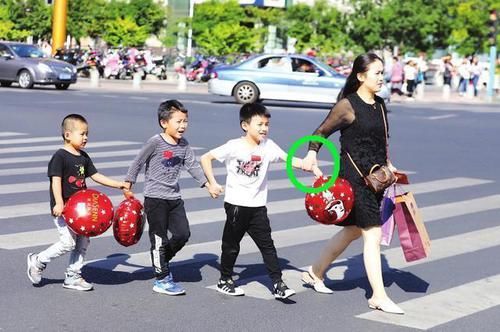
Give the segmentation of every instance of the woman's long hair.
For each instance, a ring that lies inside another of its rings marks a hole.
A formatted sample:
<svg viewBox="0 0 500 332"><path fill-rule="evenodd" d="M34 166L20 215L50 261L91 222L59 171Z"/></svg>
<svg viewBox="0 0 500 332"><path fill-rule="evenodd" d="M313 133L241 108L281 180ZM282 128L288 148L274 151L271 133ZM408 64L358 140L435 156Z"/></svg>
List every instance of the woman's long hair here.
<svg viewBox="0 0 500 332"><path fill-rule="evenodd" d="M366 72L370 64L376 61L384 62L379 56L374 53L368 53L357 56L353 63L353 67L351 72L347 78L344 86L338 96L338 101L357 91L361 84L357 77L357 74Z"/></svg>

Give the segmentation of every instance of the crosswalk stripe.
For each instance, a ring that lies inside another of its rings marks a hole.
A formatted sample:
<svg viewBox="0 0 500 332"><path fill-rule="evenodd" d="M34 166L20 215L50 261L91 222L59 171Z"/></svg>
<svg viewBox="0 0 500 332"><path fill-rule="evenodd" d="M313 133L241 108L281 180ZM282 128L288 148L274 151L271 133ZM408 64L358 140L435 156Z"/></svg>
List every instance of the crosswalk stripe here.
<svg viewBox="0 0 500 332"><path fill-rule="evenodd" d="M433 240L429 257L425 259L411 262L405 262L401 247L395 247L381 251L390 265L390 269L403 269L408 267L431 262L498 246L500 246L500 226L489 228ZM268 284L268 275L262 275L246 280L240 280L238 284L244 285L246 296L269 300L274 299L274 297L265 285ZM340 280L345 281L358 279L366 276L364 269L353 269L350 271L347 280L345 273L348 268L348 262L350 258L334 261L334 265L326 274L327 280ZM299 293L309 290L303 286L301 278L301 271L306 271L310 266L305 266L298 269L288 270L283 270L283 278L289 287ZM408 312L412 309L401 307ZM214 284L207 288L215 288ZM500 301L495 304L500 306ZM331 281L326 281L327 285Z"/></svg>
<svg viewBox="0 0 500 332"><path fill-rule="evenodd" d="M426 215L424 208L422 213L425 221L437 217L442 218L446 218L483 211L494 210L500 208L500 195L493 195L484 197L462 201L443 204L438 205L433 211L432 215ZM6 206L0 207L0 219L6 219L39 215L43 215L47 213L47 202L42 202L38 203L31 203ZM304 198L298 199L268 202L268 210L273 210L275 214L299 211L304 210ZM210 223L223 220L225 215L224 209L220 208L204 210L187 213L190 217L196 219L200 223ZM122 200L122 195L110 196L110 198L115 205ZM418 190L413 193L419 194ZM184 196L185 200L188 197Z"/></svg>
<svg viewBox="0 0 500 332"><path fill-rule="evenodd" d="M62 147L61 143L56 145L45 145L26 147L20 147L0 148L0 154L15 153L33 152L48 151L54 151ZM91 142L87 144L87 149L106 147L119 146L134 144L139 144L138 142L124 141L105 141L101 142Z"/></svg>
<svg viewBox="0 0 500 332"><path fill-rule="evenodd" d="M99 158L106 158L128 156L135 156L141 149L130 149L128 150L102 151L103 152L90 152L89 154L93 161ZM48 163L51 157L50 155L45 155L41 156L30 156L24 157L2 158L0 160L0 164L16 164L34 162L43 162ZM202 150L205 148L192 146L192 150ZM54 150L54 151L61 147L59 144Z"/></svg>
<svg viewBox="0 0 500 332"><path fill-rule="evenodd" d="M406 311L405 315L389 315L376 311L365 313L356 317L379 322L413 328L425 330L486 310L500 305L500 274L492 276L415 299L403 302L398 304Z"/></svg>
<svg viewBox="0 0 500 332"><path fill-rule="evenodd" d="M44 155L40 156L15 157L11 158L0 158L0 164L15 164L37 162L41 162L48 163L51 157L50 155ZM141 150L137 149L128 149L130 150L107 151L97 152L93 152L89 153L89 154L93 161L99 158L106 158L128 156L134 156ZM46 171L46 166L44 168ZM61 146L58 146L59 149Z"/></svg>
<svg viewBox="0 0 500 332"><path fill-rule="evenodd" d="M10 139L6 139L0 140L0 145L17 144L39 143L46 142L61 141L64 139L60 136L53 136L51 137L42 137L24 138Z"/></svg>
<svg viewBox="0 0 500 332"><path fill-rule="evenodd" d="M420 209L423 217L426 222L434 221L456 216L472 214L477 212L498 209L500 209L500 195L493 195L471 200L424 207ZM57 232L51 229L16 233L0 235L0 249L16 249L46 245L57 241ZM220 208L197 211L187 213L188 218L191 226L196 225L225 221L225 214L224 209ZM304 199L293 199L295 200L274 201L268 203L268 214L271 215L300 211L304 211ZM11 211L11 207L0 208L0 217L5 213ZM112 231L110 230L98 237L101 238L112 236ZM48 211L48 203L44 203L44 205L39 207L44 209L41 211ZM457 209L462 205L467 205L467 209ZM443 206L448 207L443 210ZM139 199L143 198L138 195ZM311 242L316 239L312 238ZM45 212L42 214L49 214Z"/></svg>
<svg viewBox="0 0 500 332"><path fill-rule="evenodd" d="M11 132L0 132L0 137L16 136L20 136L27 135L27 133Z"/></svg>
<svg viewBox="0 0 500 332"><path fill-rule="evenodd" d="M491 183L494 181L480 179L457 177L459 178L454 178L431 181L421 184L416 184L411 187L411 190L415 190L422 193L461 188ZM48 190L48 181L40 181L38 182L31 182L0 185L0 195L5 194L24 193L42 191ZM225 167L214 168L214 175L220 175L225 174ZM126 162L120 161L112 166L118 165L129 166L132 161ZM144 175L141 174L137 179L137 183L142 183L144 180ZM304 178L299 182L304 183L311 182L311 178ZM180 178L186 178L190 177L189 173L183 172ZM88 187L95 187L99 185L89 181ZM283 167L278 168L275 166L269 170L281 170ZM124 173L118 177L125 178ZM46 172L46 168L44 168L44 172ZM2 173L0 169L0 176Z"/></svg>

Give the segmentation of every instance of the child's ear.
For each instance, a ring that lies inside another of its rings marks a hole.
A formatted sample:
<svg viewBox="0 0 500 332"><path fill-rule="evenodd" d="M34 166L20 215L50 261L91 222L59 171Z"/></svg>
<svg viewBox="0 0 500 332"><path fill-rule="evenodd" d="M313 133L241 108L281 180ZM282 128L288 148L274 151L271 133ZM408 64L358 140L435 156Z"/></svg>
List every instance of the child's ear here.
<svg viewBox="0 0 500 332"><path fill-rule="evenodd" d="M241 127L244 132L247 132L248 126L247 122L246 121L242 121L240 124Z"/></svg>
<svg viewBox="0 0 500 332"><path fill-rule="evenodd" d="M64 138L65 140L69 140L70 131L69 133L69 131L65 131L64 134Z"/></svg>
<svg viewBox="0 0 500 332"><path fill-rule="evenodd" d="M160 119L160 126L164 129L166 129L167 125L167 121L162 119L161 121Z"/></svg>

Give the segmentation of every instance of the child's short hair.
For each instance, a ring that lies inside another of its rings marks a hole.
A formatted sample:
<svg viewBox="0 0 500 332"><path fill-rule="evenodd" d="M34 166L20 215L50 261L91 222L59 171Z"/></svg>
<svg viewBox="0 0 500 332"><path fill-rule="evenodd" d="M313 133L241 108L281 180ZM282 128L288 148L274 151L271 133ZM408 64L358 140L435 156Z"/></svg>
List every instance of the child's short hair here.
<svg viewBox="0 0 500 332"><path fill-rule="evenodd" d="M70 131L74 129L74 123L77 122L81 122L87 124L89 123L87 121L82 115L78 114L68 114L63 120L61 124L61 132L63 139L65 139L65 135L64 135L66 131Z"/></svg>
<svg viewBox="0 0 500 332"><path fill-rule="evenodd" d="M188 113L188 111L184 106L182 103L177 100L166 100L159 105L158 112L158 121L161 128L161 121L164 120L169 120L172 116L172 114L179 111L186 114Z"/></svg>
<svg viewBox="0 0 500 332"><path fill-rule="evenodd" d="M253 116L262 116L267 118L271 118L271 115L265 106L261 104L255 103L246 103L241 107L240 112L240 124L241 126L242 122L250 123L251 120Z"/></svg>

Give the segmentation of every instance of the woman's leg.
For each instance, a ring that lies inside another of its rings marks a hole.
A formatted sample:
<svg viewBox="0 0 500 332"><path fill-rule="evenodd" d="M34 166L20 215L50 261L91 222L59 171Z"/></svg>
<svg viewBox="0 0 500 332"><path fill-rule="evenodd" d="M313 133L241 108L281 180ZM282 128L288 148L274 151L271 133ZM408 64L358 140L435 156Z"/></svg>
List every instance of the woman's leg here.
<svg viewBox="0 0 500 332"><path fill-rule="evenodd" d="M387 298L383 282L381 262L380 246L381 236L381 226L375 226L365 229L361 229L364 241L364 245L363 256L365 268L369 282L373 291L372 299L383 300Z"/></svg>
<svg viewBox="0 0 500 332"><path fill-rule="evenodd" d="M347 247L351 242L357 239L361 236L361 229L356 226L346 226L339 232L332 237L329 241L326 246L323 250L319 258L312 266L313 273L317 276L322 279L326 271L330 265Z"/></svg>

